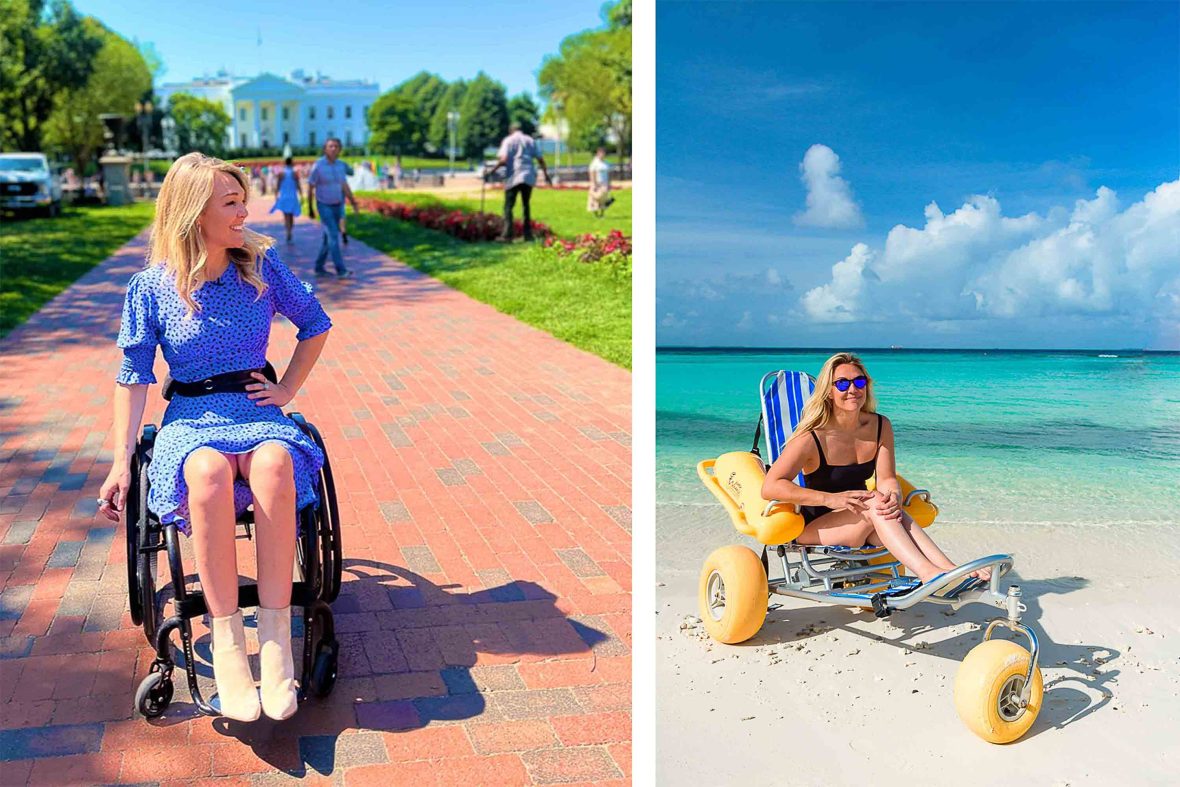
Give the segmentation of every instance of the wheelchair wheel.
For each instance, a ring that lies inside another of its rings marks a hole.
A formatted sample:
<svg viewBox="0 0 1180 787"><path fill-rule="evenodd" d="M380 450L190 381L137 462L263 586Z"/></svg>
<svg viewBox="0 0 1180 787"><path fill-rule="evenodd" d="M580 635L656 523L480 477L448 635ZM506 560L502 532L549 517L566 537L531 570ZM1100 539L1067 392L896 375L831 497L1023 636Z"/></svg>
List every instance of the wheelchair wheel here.
<svg viewBox="0 0 1180 787"><path fill-rule="evenodd" d="M138 686L135 697L135 705L139 712L147 718L156 718L163 714L173 698L174 687L171 678L160 672L151 672Z"/></svg>
<svg viewBox="0 0 1180 787"><path fill-rule="evenodd" d="M755 635L764 622L768 603L768 588L766 572L758 556L745 546L731 545L716 550L706 560L701 572L699 584L699 610L705 629L713 639L728 644L740 643Z"/></svg>
<svg viewBox="0 0 1180 787"><path fill-rule="evenodd" d="M158 533L150 524L147 506L148 482L148 464L140 462L137 468L137 493L135 497L137 510L138 552L136 561L137 585L140 595L140 606L142 611L145 633L149 641L153 641L159 624L159 614L156 596L156 576Z"/></svg>
<svg viewBox="0 0 1180 787"><path fill-rule="evenodd" d="M321 642L317 649L312 669L310 692L320 698L327 697L332 691L336 681L338 669L338 654L339 648L337 640L333 639L329 641Z"/></svg>
<svg viewBox="0 0 1180 787"><path fill-rule="evenodd" d="M130 614L134 625L139 626L143 624L145 611L143 593L138 581L140 560L139 547L141 543L140 525L139 488L140 463L137 455L131 459L130 472L131 476L124 513L125 519L128 588L130 607Z"/></svg>
<svg viewBox="0 0 1180 787"><path fill-rule="evenodd" d="M983 642L968 653L957 673L954 688L955 705L959 716L971 731L988 742L1000 744L1012 742L1024 735L1036 719L1043 701L1043 681L1039 667L1033 670L1031 693L1026 707L1020 707L1019 696L1025 685L1025 679L1031 653L1011 640L994 639Z"/></svg>

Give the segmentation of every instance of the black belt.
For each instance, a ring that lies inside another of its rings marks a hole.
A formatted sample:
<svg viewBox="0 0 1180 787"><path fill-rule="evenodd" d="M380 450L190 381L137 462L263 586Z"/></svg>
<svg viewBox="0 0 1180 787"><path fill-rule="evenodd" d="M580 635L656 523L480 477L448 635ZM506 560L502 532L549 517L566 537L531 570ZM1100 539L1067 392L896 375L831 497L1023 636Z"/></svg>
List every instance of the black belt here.
<svg viewBox="0 0 1180 787"><path fill-rule="evenodd" d="M273 366L268 361L264 368L236 371L215 375L199 381L183 382L175 380L169 375L165 380L162 393L164 400L171 400L175 394L193 397L221 393L246 391L246 385L258 383L257 379L251 376L255 373L260 373L273 383L277 383L277 374Z"/></svg>

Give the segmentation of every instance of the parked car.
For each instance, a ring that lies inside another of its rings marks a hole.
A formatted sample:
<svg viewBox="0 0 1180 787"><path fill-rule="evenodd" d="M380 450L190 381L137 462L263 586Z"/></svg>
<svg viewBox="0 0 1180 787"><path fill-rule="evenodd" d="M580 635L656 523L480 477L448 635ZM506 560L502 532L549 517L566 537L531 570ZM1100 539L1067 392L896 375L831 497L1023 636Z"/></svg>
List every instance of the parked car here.
<svg viewBox="0 0 1180 787"><path fill-rule="evenodd" d="M61 212L62 188L60 176L52 170L45 155L41 153L0 153L0 210L23 211L37 211L52 217Z"/></svg>

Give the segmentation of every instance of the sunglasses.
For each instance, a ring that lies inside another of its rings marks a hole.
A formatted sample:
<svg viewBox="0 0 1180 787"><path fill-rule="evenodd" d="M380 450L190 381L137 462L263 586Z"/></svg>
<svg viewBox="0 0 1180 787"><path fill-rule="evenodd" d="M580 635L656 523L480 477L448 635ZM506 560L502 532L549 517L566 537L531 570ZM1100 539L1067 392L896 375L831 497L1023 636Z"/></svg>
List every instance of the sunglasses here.
<svg viewBox="0 0 1180 787"><path fill-rule="evenodd" d="M850 380L845 378L839 378L834 380L833 384L836 389L841 392L847 392L851 386L855 386L858 390L862 390L867 386L868 380L866 376L860 375Z"/></svg>

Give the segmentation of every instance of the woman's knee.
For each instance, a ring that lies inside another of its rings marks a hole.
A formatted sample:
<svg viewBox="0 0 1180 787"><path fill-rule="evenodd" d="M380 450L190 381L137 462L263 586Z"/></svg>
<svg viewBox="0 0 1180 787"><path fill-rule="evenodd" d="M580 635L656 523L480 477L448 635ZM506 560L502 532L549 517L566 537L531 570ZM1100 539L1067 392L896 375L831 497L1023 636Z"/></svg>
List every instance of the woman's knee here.
<svg viewBox="0 0 1180 787"><path fill-rule="evenodd" d="M276 491L294 490L293 460L288 450L278 443L266 443L254 451L250 460L249 475L248 482L255 491L267 490Z"/></svg>
<svg viewBox="0 0 1180 787"><path fill-rule="evenodd" d="M190 504L206 502L219 498L232 490L235 468L232 460L216 450L202 448L191 453L184 463L183 473L189 489Z"/></svg>

